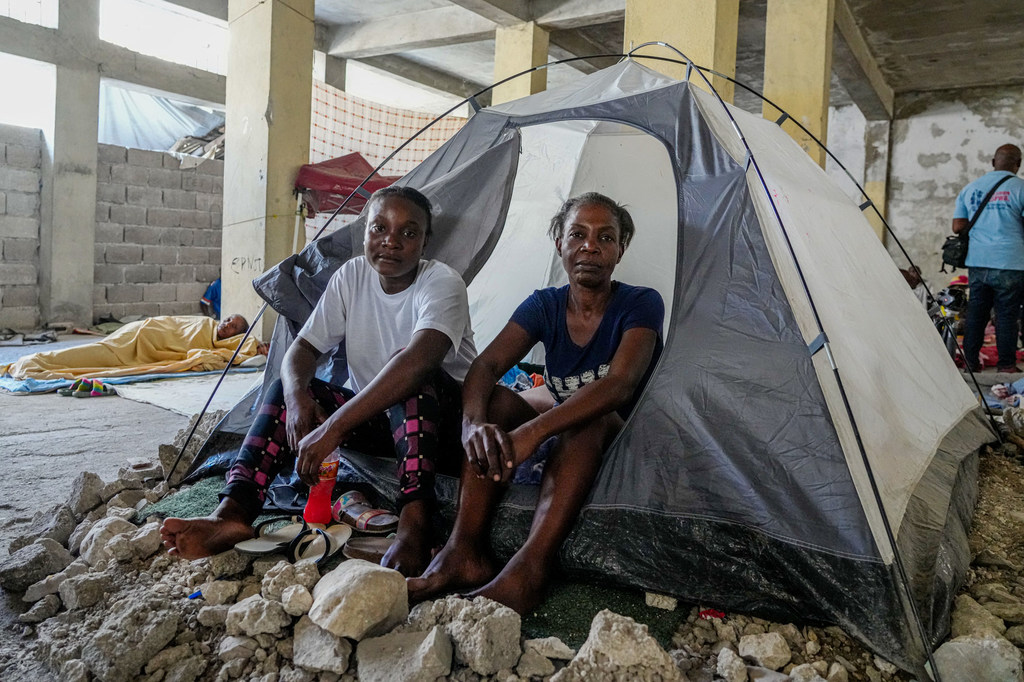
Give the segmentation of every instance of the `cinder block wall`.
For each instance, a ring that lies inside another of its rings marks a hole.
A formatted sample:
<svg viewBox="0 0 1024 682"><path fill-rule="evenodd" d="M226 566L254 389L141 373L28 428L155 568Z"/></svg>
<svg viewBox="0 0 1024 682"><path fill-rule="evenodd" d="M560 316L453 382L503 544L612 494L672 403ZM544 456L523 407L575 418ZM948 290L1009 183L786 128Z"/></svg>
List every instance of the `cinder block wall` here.
<svg viewBox="0 0 1024 682"><path fill-rule="evenodd" d="M98 151L97 218L95 248L94 317L102 316L200 314L199 301L208 284L220 276L223 161L207 160L194 168L181 168L179 160L171 154L101 145Z"/></svg>
<svg viewBox="0 0 1024 682"><path fill-rule="evenodd" d="M35 329L39 321L38 290L38 262L40 218L40 176L42 137L40 130L0 124L0 327L9 327L19 330Z"/></svg>

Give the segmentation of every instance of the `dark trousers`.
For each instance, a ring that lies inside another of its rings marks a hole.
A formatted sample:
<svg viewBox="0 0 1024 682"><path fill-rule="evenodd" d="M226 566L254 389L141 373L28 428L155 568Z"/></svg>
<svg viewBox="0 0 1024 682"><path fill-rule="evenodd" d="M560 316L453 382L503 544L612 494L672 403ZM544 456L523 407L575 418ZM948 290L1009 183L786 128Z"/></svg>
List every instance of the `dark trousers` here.
<svg viewBox="0 0 1024 682"><path fill-rule="evenodd" d="M1024 271L973 267L969 269L970 294L965 325L964 349L968 365L978 367L979 353L983 343L984 334L993 306L996 314L995 326L999 368L1009 368L1015 366L1018 329L1022 299L1024 295Z"/></svg>
<svg viewBox="0 0 1024 682"><path fill-rule="evenodd" d="M353 430L342 446L370 454L394 451L398 464L399 496L396 502L398 508L413 500L435 501L434 480L435 472L453 473L458 471L462 455L460 439L461 427L461 385L440 369L433 378L412 395ZM229 497L241 504L252 519L262 511L268 486L284 467L294 463L295 454L287 443L287 414L281 380L271 383L261 407L227 475L227 483L220 498ZM310 394L327 414L332 414L355 395L351 390L313 379L309 388Z"/></svg>

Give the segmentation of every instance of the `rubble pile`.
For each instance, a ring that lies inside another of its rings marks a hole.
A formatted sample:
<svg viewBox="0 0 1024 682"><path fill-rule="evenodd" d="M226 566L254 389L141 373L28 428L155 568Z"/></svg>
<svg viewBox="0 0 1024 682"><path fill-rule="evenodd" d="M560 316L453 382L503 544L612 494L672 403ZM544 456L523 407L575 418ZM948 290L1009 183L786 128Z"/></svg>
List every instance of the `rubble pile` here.
<svg viewBox="0 0 1024 682"><path fill-rule="evenodd" d="M22 615L18 654L41 660L53 679L162 682L249 680L258 682L492 680L499 682L608 680L833 682L911 680L909 675L863 649L839 628L800 627L693 606L666 650L635 620L606 610L597 614L584 644L576 652L557 638L524 638L519 614L493 601L448 597L410 607L404 579L397 572L360 560L347 560L324 574L311 560L290 564L278 555L255 558L232 551L189 563L162 552L158 518L137 519L137 512L166 495L161 464L136 459L122 468L117 479L108 483L88 472L75 479L68 500L35 516L29 533L12 541L10 556L0 564L0 587L31 605ZM1019 564L1024 547L1024 495L1008 508L1003 497L1023 492L1014 487L993 498L991 488L982 488L982 508L972 541L978 548L967 586L954 605L951 638L934 654L945 679L1024 681L1020 654L1024 644L1024 583ZM995 467L999 486L1014 485L1004 469L1020 465L993 454L986 466ZM0 678L24 679L8 653L0 649ZM649 594L649 603L676 609L675 600Z"/></svg>

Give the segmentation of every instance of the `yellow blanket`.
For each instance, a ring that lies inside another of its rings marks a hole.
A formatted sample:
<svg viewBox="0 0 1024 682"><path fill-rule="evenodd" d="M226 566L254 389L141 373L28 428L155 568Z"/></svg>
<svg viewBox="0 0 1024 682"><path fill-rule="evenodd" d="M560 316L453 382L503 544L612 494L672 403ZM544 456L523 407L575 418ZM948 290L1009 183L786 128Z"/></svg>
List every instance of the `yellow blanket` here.
<svg viewBox="0 0 1024 682"><path fill-rule="evenodd" d="M127 324L100 341L61 350L41 352L26 356L0 370L0 375L7 374L16 379L68 379L122 376L154 373L221 370L227 365L242 336L238 335L222 340L216 338L217 319L198 316L159 316ZM250 336L245 342L236 360L236 365L257 355L258 341Z"/></svg>

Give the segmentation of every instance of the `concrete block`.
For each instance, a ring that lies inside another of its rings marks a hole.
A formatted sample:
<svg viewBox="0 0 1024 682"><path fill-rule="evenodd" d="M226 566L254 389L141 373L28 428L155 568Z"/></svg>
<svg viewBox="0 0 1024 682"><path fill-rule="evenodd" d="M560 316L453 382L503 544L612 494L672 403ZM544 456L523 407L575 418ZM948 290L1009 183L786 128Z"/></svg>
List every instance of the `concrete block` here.
<svg viewBox="0 0 1024 682"><path fill-rule="evenodd" d="M6 207L6 214L14 216L32 217L38 215L39 205L39 193L35 192L31 193L21 192L7 192Z"/></svg>
<svg viewBox="0 0 1024 682"><path fill-rule="evenodd" d="M160 303L158 305L158 314L163 315L196 315L201 314L197 298L195 302L181 302L183 301Z"/></svg>
<svg viewBox="0 0 1024 682"><path fill-rule="evenodd" d="M7 238L2 240L3 262L28 262L32 263L36 262L39 245L38 239L27 239Z"/></svg>
<svg viewBox="0 0 1024 682"><path fill-rule="evenodd" d="M151 187L158 187L164 189L177 189L182 188L182 179L180 171L160 168L149 168L147 175L147 184Z"/></svg>
<svg viewBox="0 0 1024 682"><path fill-rule="evenodd" d="M93 305L102 305L106 303L106 286L94 284L93 289Z"/></svg>
<svg viewBox="0 0 1024 682"><path fill-rule="evenodd" d="M6 192L0 192L0 216L6 213Z"/></svg>
<svg viewBox="0 0 1024 682"><path fill-rule="evenodd" d="M177 299L177 287L182 285L161 283L143 284L143 302L175 302Z"/></svg>
<svg viewBox="0 0 1024 682"><path fill-rule="evenodd" d="M121 244L125 239L125 227L117 223L103 222L98 222L95 229L95 240L97 243L114 244Z"/></svg>
<svg viewBox="0 0 1024 682"><path fill-rule="evenodd" d="M195 193L195 208L204 211L216 210L218 211L222 210L223 202L223 198L220 194Z"/></svg>
<svg viewBox="0 0 1024 682"><path fill-rule="evenodd" d="M162 228L151 227L147 226L126 226L124 229L124 242L144 245L157 244L159 243L163 232Z"/></svg>
<svg viewBox="0 0 1024 682"><path fill-rule="evenodd" d="M212 211L211 214L211 227L219 230L222 226L222 211Z"/></svg>
<svg viewBox="0 0 1024 682"><path fill-rule="evenodd" d="M125 244L110 244L105 247L105 262L109 264L116 264L120 263L127 264L136 264L140 262L142 257L143 247L137 245Z"/></svg>
<svg viewBox="0 0 1024 682"><path fill-rule="evenodd" d="M97 183L109 183L111 180L111 164L108 163L98 162L96 168Z"/></svg>
<svg viewBox="0 0 1024 682"><path fill-rule="evenodd" d="M163 165L163 154L159 152L153 151L129 148L127 151L127 163L134 166L141 166L151 168L161 168Z"/></svg>
<svg viewBox="0 0 1024 682"><path fill-rule="evenodd" d="M143 249L142 261L147 264L175 265L178 261L178 248L169 246L145 246Z"/></svg>
<svg viewBox="0 0 1024 682"><path fill-rule="evenodd" d="M110 221L126 225L142 225L146 224L146 209L143 207L126 204L124 205L112 205L110 209Z"/></svg>
<svg viewBox="0 0 1024 682"><path fill-rule="evenodd" d="M107 300L111 303L134 303L143 301L143 285L135 284L121 284L119 285L112 285L107 287Z"/></svg>
<svg viewBox="0 0 1024 682"><path fill-rule="evenodd" d="M106 183L97 183L97 200L109 203L123 204L126 200L126 185L118 183Z"/></svg>
<svg viewBox="0 0 1024 682"><path fill-rule="evenodd" d="M101 144L98 147L98 161L110 164L125 164L127 161L127 149L123 147Z"/></svg>
<svg viewBox="0 0 1024 682"><path fill-rule="evenodd" d="M0 190L20 192L37 193L40 191L40 173L35 170L29 170L6 167L0 167Z"/></svg>
<svg viewBox="0 0 1024 682"><path fill-rule="evenodd" d="M93 246L94 254L94 264L101 264L106 262L106 249L107 245L105 244L94 243L94 248Z"/></svg>
<svg viewBox="0 0 1024 682"><path fill-rule="evenodd" d="M151 208L147 210L146 223L151 226L162 227L176 227L180 225L183 212L174 209L160 208Z"/></svg>
<svg viewBox="0 0 1024 682"><path fill-rule="evenodd" d="M124 315L130 315L151 316L160 314L159 311L159 303L151 303L139 302L137 303L133 303L123 304L124 308Z"/></svg>
<svg viewBox="0 0 1024 682"><path fill-rule="evenodd" d="M177 250L178 259L176 263L181 264L204 265L208 263L208 248L194 247L182 247Z"/></svg>
<svg viewBox="0 0 1024 682"><path fill-rule="evenodd" d="M218 253L216 262L205 265L196 266L196 280L199 282L208 284L220 277L221 271L219 259L219 255Z"/></svg>
<svg viewBox="0 0 1024 682"><path fill-rule="evenodd" d="M170 153L165 153L162 155L163 159L163 167L169 169L179 169L181 164L180 159L176 156Z"/></svg>
<svg viewBox="0 0 1024 682"><path fill-rule="evenodd" d="M12 144L6 144L6 165L13 168L30 169L38 169L41 165L41 151L39 146L27 146Z"/></svg>
<svg viewBox="0 0 1024 682"><path fill-rule="evenodd" d="M125 316L125 309L123 304L98 304L94 306L93 314L95 322L106 315L110 315L115 319L119 319Z"/></svg>
<svg viewBox="0 0 1024 682"><path fill-rule="evenodd" d="M194 234L195 230L188 228L158 228L162 230L160 241L160 245L173 246L188 246L193 244Z"/></svg>
<svg viewBox="0 0 1024 682"><path fill-rule="evenodd" d="M38 289L34 286L7 286L2 289L2 304L0 304L3 308L14 307L35 307L38 303Z"/></svg>
<svg viewBox="0 0 1024 682"><path fill-rule="evenodd" d="M184 190L176 190L168 189L162 191L163 195L163 205L168 208L181 209L196 209L197 193Z"/></svg>
<svg viewBox="0 0 1024 682"><path fill-rule="evenodd" d="M164 265L161 271L161 281L167 283L190 283L196 281L195 272L195 266L189 265Z"/></svg>
<svg viewBox="0 0 1024 682"><path fill-rule="evenodd" d="M176 289L175 300L181 302L197 303L202 297L208 285L206 282L199 282L195 283L190 283L173 285Z"/></svg>
<svg viewBox="0 0 1024 682"><path fill-rule="evenodd" d="M127 187L127 202L133 205L147 207L159 207L163 205L162 190L159 188L153 188L146 186L140 186L136 187Z"/></svg>
<svg viewBox="0 0 1024 682"><path fill-rule="evenodd" d="M41 130L33 128L4 124L0 124L0 142L11 144L41 147Z"/></svg>
<svg viewBox="0 0 1024 682"><path fill-rule="evenodd" d="M161 266L157 264L144 263L135 265L124 265L124 281L127 283L146 284L160 282Z"/></svg>
<svg viewBox="0 0 1024 682"><path fill-rule="evenodd" d="M0 215L0 238L38 238L39 234L39 218Z"/></svg>
<svg viewBox="0 0 1024 682"><path fill-rule="evenodd" d="M221 230L196 230L193 234L193 238L192 242L194 246L202 246L219 250L221 245Z"/></svg>
<svg viewBox="0 0 1024 682"><path fill-rule="evenodd" d="M136 186L144 186L148 184L148 173L149 169L142 167L137 167L126 164L111 164L110 181Z"/></svg>
<svg viewBox="0 0 1024 682"><path fill-rule="evenodd" d="M211 216L209 212L195 210L193 211L185 211L180 214L180 223L182 227L186 227L204 229L211 227Z"/></svg>
<svg viewBox="0 0 1024 682"><path fill-rule="evenodd" d="M207 193L220 193L223 188L218 188L216 183L217 177L209 175L201 175L194 171L180 173L181 189L183 189Z"/></svg>
<svg viewBox="0 0 1024 682"><path fill-rule="evenodd" d="M203 174L223 177L224 171L224 161L215 159L207 159L194 169L199 173Z"/></svg>
<svg viewBox="0 0 1024 682"><path fill-rule="evenodd" d="M99 201L96 204L95 217L96 223L109 222L110 218L110 208L111 204Z"/></svg>
<svg viewBox="0 0 1024 682"><path fill-rule="evenodd" d="M122 265L116 265L98 264L94 266L94 282L98 284L119 284L124 282L124 271L126 266Z"/></svg>
<svg viewBox="0 0 1024 682"><path fill-rule="evenodd" d="M0 263L0 285L35 285L37 278L37 269L35 265L28 263Z"/></svg>
<svg viewBox="0 0 1024 682"><path fill-rule="evenodd" d="M22 330L27 331L39 328L39 311L37 307L9 307L5 305L0 311L0 327L9 327L18 330Z"/></svg>

